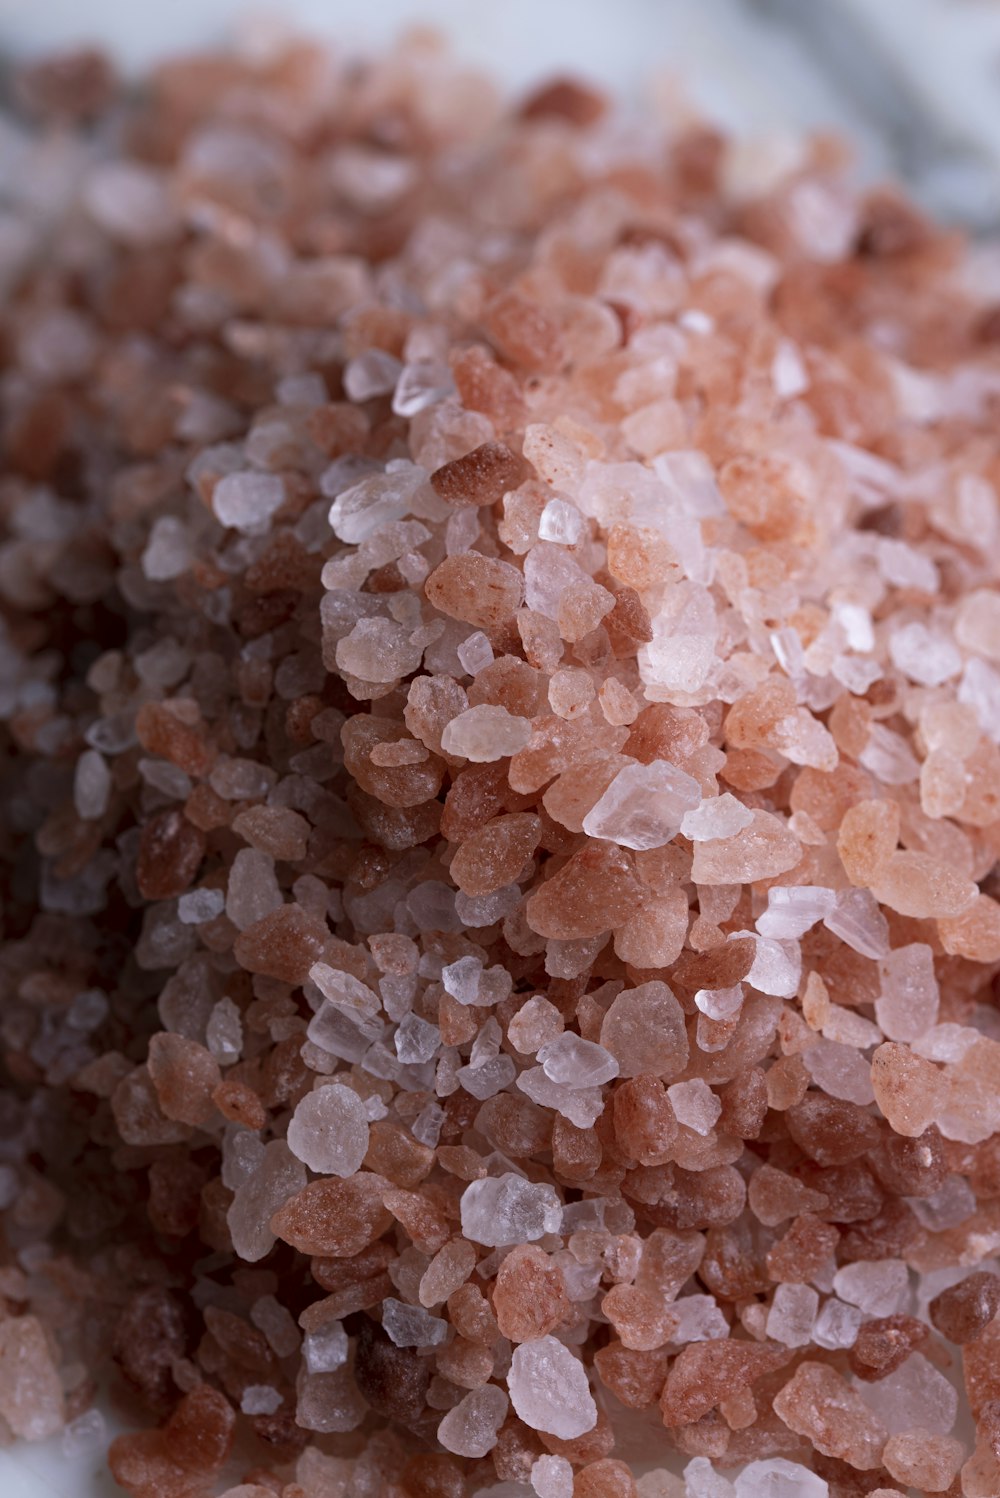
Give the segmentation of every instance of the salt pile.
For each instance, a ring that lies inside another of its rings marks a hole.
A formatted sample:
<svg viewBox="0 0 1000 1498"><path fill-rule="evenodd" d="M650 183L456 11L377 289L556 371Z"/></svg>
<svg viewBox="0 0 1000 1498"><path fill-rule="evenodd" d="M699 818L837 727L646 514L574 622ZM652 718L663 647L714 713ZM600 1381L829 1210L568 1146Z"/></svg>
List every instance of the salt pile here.
<svg viewBox="0 0 1000 1498"><path fill-rule="evenodd" d="M107 1378L132 1430L111 1444L111 1471L132 1498L461 1497L502 1484L549 1498L884 1498L901 1490L992 1498L1000 1491L1000 884L1000 351L993 265L888 190L853 191L835 145L818 139L750 180L742 154L707 126L630 126L590 87L560 79L509 106L423 34L364 66L304 42L164 63L137 93L119 89L105 60L83 52L24 70L3 133L8 189L0 225L3 348L0 609L3 907L0 1138L0 1438L63 1437L66 1454L91 1464L107 1437L96 1389Z"/></svg>

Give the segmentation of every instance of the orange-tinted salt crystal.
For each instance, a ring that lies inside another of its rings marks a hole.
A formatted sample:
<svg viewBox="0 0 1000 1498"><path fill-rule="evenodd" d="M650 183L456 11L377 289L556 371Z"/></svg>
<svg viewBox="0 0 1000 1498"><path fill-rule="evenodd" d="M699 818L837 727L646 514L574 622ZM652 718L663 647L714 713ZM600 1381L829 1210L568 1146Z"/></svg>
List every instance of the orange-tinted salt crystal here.
<svg viewBox="0 0 1000 1498"><path fill-rule="evenodd" d="M358 712L345 722L341 731L345 766L363 790L388 806L399 807L417 806L436 797L441 785L445 768L442 760L433 754L420 763L391 766L377 766L372 762L371 752L377 744L397 743L410 737L404 725L393 720Z"/></svg>
<svg viewBox="0 0 1000 1498"><path fill-rule="evenodd" d="M923 1346L929 1335L929 1329L924 1321L901 1312L864 1322L848 1355L851 1368L856 1377L868 1382L876 1381L888 1376L903 1364L913 1351Z"/></svg>
<svg viewBox="0 0 1000 1498"><path fill-rule="evenodd" d="M527 917L531 928L543 936L565 940L595 936L626 920L635 904L640 889L629 853L613 844L591 841L530 895L527 904Z"/></svg>
<svg viewBox="0 0 1000 1498"><path fill-rule="evenodd" d="M755 1216L766 1225L775 1226L798 1214L822 1211L828 1203L828 1198L787 1173L766 1163L759 1166L751 1175L748 1187L748 1203Z"/></svg>
<svg viewBox="0 0 1000 1498"><path fill-rule="evenodd" d="M310 968L323 957L329 935L325 922L295 903L283 905L254 923L237 936L233 949L236 959L247 972L265 975L293 985L301 984L308 976Z"/></svg>
<svg viewBox="0 0 1000 1498"><path fill-rule="evenodd" d="M495 298L488 307L483 324L497 350L512 362L532 371L551 372L557 371L563 360L563 345L558 325L540 304L510 291Z"/></svg>
<svg viewBox="0 0 1000 1498"><path fill-rule="evenodd" d="M932 1322L937 1329L953 1343L963 1344L975 1341L1000 1310L1000 1277L988 1271L975 1271L958 1283L944 1290L929 1303L928 1311Z"/></svg>
<svg viewBox="0 0 1000 1498"><path fill-rule="evenodd" d="M305 857L311 827L305 817L290 808L256 805L242 809L232 821L233 830L251 846L279 860L294 861Z"/></svg>
<svg viewBox="0 0 1000 1498"><path fill-rule="evenodd" d="M487 1346L492 1346L500 1335L498 1325L488 1302L479 1287L466 1282L448 1297L447 1306L449 1318L458 1333L469 1340Z"/></svg>
<svg viewBox="0 0 1000 1498"><path fill-rule="evenodd" d="M618 1061L622 1078L638 1077L643 1075L672 1079L681 1072L688 1059L689 1044L681 1008L669 987L664 983L654 980L618 994L607 1011L600 1032L600 1042Z"/></svg>
<svg viewBox="0 0 1000 1498"><path fill-rule="evenodd" d="M921 1136L938 1115L944 1102L946 1085L944 1077L933 1063L917 1055L907 1046L894 1042L885 1042L874 1051L871 1062L871 1078L877 1104L895 1132L914 1138Z"/></svg>
<svg viewBox="0 0 1000 1498"><path fill-rule="evenodd" d="M775 815L759 809L753 812L753 823L730 838L699 842L695 844L691 879L697 884L711 885L748 883L767 878L774 878L793 869L800 862L801 846L795 834Z"/></svg>
<svg viewBox="0 0 1000 1498"><path fill-rule="evenodd" d="M664 1349L641 1351L626 1348L621 1342L613 1340L594 1354L594 1365L602 1383L627 1407L637 1409L649 1408L658 1401L665 1381L670 1359L669 1353Z"/></svg>
<svg viewBox="0 0 1000 1498"><path fill-rule="evenodd" d="M573 1498L635 1498L636 1484L629 1467L622 1461L607 1458L586 1465L575 1474L573 1484Z"/></svg>
<svg viewBox="0 0 1000 1498"><path fill-rule="evenodd" d="M769 1250L766 1257L767 1273L771 1280L780 1283L808 1283L813 1281L831 1261L837 1247L839 1235L835 1227L808 1213L803 1213L795 1218L784 1234Z"/></svg>
<svg viewBox="0 0 1000 1498"><path fill-rule="evenodd" d="M466 454L447 463L433 472L430 481L435 491L447 504L456 507L494 505L508 491L518 487L524 472L524 463L505 443L492 441L482 444Z"/></svg>
<svg viewBox="0 0 1000 1498"><path fill-rule="evenodd" d="M161 812L143 826L136 861L136 880L140 893L148 900L171 899L185 892L193 882L205 852L206 842L204 834L177 809Z"/></svg>
<svg viewBox="0 0 1000 1498"><path fill-rule="evenodd" d="M383 1201L387 1209L419 1250L429 1255L435 1255L448 1240L450 1233L448 1222L443 1212L426 1196L417 1191L411 1191L397 1188L384 1191Z"/></svg>
<svg viewBox="0 0 1000 1498"><path fill-rule="evenodd" d="M604 1297L601 1303L602 1312L614 1328L624 1347L639 1351L652 1351L672 1340L678 1323L676 1315L656 1294L629 1284L621 1284L613 1287Z"/></svg>
<svg viewBox="0 0 1000 1498"><path fill-rule="evenodd" d="M161 756L193 776L200 777L207 773L215 758L214 750L207 744L201 732L201 718L196 704L189 700L176 700L172 702L156 703L148 702L141 705L136 718L136 734L141 745L148 753Z"/></svg>
<svg viewBox="0 0 1000 1498"><path fill-rule="evenodd" d="M350 1258L375 1241L390 1225L392 1219L382 1202L390 1184L382 1178L365 1170L347 1179L325 1178L314 1181L279 1208L272 1218L272 1229L276 1235L304 1254Z"/></svg>
<svg viewBox="0 0 1000 1498"><path fill-rule="evenodd" d="M810 1094L787 1111L788 1133L804 1152L822 1166L843 1164L868 1153L879 1140L878 1123L859 1105L843 1100L817 1094Z"/></svg>
<svg viewBox="0 0 1000 1498"><path fill-rule="evenodd" d="M799 1053L793 1053L776 1059L767 1070L765 1076L767 1107L777 1112L786 1112L804 1099L811 1080Z"/></svg>
<svg viewBox="0 0 1000 1498"><path fill-rule="evenodd" d="M856 886L869 887L879 875L896 849L899 838L900 812L898 804L891 800L863 800L846 810L837 837L837 849L848 877Z"/></svg>
<svg viewBox="0 0 1000 1498"><path fill-rule="evenodd" d="M952 1437L919 1430L913 1430L890 1437L884 1448L883 1463L892 1476L898 1481L928 1494L942 1493L948 1490L962 1464L965 1454L962 1443Z"/></svg>
<svg viewBox="0 0 1000 1498"><path fill-rule="evenodd" d="M493 818L461 843L451 863L450 872L455 884L468 896L481 896L489 894L516 880L536 848L541 835L541 822L537 816L527 813L517 813Z"/></svg>
<svg viewBox="0 0 1000 1498"><path fill-rule="evenodd" d="M219 1064L206 1048L194 1041L177 1034L158 1032L149 1041L147 1065L162 1110L166 1117L195 1126L205 1124L214 1113L213 1093L221 1079Z"/></svg>
<svg viewBox="0 0 1000 1498"><path fill-rule="evenodd" d="M681 1350L671 1366L661 1397L660 1406L664 1424L669 1427L686 1425L698 1420L724 1400L757 1379L784 1366L793 1355L789 1349L731 1339L690 1344Z"/></svg>
<svg viewBox="0 0 1000 1498"><path fill-rule="evenodd" d="M766 455L746 453L731 459L720 468L718 479L720 491L730 513L743 524L760 540L769 541L796 539L806 523L807 513L804 495L795 487L788 466L778 459Z"/></svg>
<svg viewBox="0 0 1000 1498"><path fill-rule="evenodd" d="M481 345L472 345L452 353L450 357L452 371L461 401L466 409L482 412L491 418L498 432L506 432L521 422L524 410L520 387L511 373L498 364L490 352Z"/></svg>
<svg viewBox="0 0 1000 1498"><path fill-rule="evenodd" d="M598 1135L591 1129L579 1128L560 1114L553 1121L552 1140L553 1168L557 1177L567 1182L583 1182L591 1179L599 1169L603 1158L602 1146Z"/></svg>
<svg viewBox="0 0 1000 1498"><path fill-rule="evenodd" d="M669 967L680 954L688 928L689 916L687 893L679 884L662 894L645 896L637 910L615 930L614 947L617 956L637 969L652 970Z"/></svg>
<svg viewBox="0 0 1000 1498"><path fill-rule="evenodd" d="M466 553L445 558L426 579L424 590L428 601L442 613L487 631L495 630L512 618L523 600L524 581L521 572L509 563L475 553Z"/></svg>
<svg viewBox="0 0 1000 1498"><path fill-rule="evenodd" d="M267 1120L267 1113L262 1104L259 1095L247 1084L230 1075L218 1084L212 1092L212 1101L226 1119L254 1130L263 1128Z"/></svg>
<svg viewBox="0 0 1000 1498"><path fill-rule="evenodd" d="M901 850L892 854L870 886L877 901L902 915L920 918L932 917L945 918L961 916L976 903L979 892L975 884L950 864L921 851Z"/></svg>
<svg viewBox="0 0 1000 1498"><path fill-rule="evenodd" d="M479 1344L457 1337L438 1351L436 1361L438 1374L463 1390L479 1388L487 1383L493 1371L494 1359L491 1351Z"/></svg>
<svg viewBox="0 0 1000 1498"><path fill-rule="evenodd" d="M501 1334L514 1342L524 1342L548 1335L569 1316L570 1304L559 1267L542 1249L530 1244L517 1246L506 1256L497 1273L493 1289L493 1308Z"/></svg>
<svg viewBox="0 0 1000 1498"><path fill-rule="evenodd" d="M1000 960L1000 903L987 894L980 894L962 915L938 919L938 931L943 948L949 955L962 957L974 962L991 963Z"/></svg>
<svg viewBox="0 0 1000 1498"><path fill-rule="evenodd" d="M879 1466L887 1432L881 1422L871 1411L856 1391L830 1366L809 1360L802 1362L772 1402L774 1410L790 1429L810 1440L818 1451L840 1459L861 1470L868 1470Z"/></svg>
<svg viewBox="0 0 1000 1498"><path fill-rule="evenodd" d="M643 1165L661 1164L672 1158L671 1151L677 1135L677 1122L664 1085L655 1075L638 1075L621 1083L614 1093L613 1102L614 1129L619 1146L627 1157Z"/></svg>
<svg viewBox="0 0 1000 1498"><path fill-rule="evenodd" d="M434 1151L416 1140L410 1131L387 1119L381 1119L370 1123L368 1148L364 1158L365 1167L396 1185L407 1189L415 1188L429 1173L434 1166Z"/></svg>

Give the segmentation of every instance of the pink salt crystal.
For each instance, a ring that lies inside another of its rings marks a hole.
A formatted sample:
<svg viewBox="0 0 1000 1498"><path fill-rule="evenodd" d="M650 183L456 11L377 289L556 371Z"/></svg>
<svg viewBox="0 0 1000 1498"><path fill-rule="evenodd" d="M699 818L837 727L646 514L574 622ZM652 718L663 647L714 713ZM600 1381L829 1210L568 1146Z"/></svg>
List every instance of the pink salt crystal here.
<svg viewBox="0 0 1000 1498"><path fill-rule="evenodd" d="M44 1440L62 1427L65 1419L64 1397L58 1371L43 1327L34 1315L11 1316L0 1321L0 1412L15 1436L31 1441Z"/></svg>
<svg viewBox="0 0 1000 1498"><path fill-rule="evenodd" d="M381 683L396 681L416 670L420 665L423 652L421 646L414 643L406 627L387 619L377 617L359 619L351 631L337 642L335 654L336 663L341 671L366 681Z"/></svg>
<svg viewBox="0 0 1000 1498"><path fill-rule="evenodd" d="M937 1435L949 1435L955 1424L958 1407L958 1395L953 1383L931 1364L921 1352L915 1351L895 1370L882 1379L864 1385L864 1401L892 1435L915 1429L922 1429Z"/></svg>
<svg viewBox="0 0 1000 1498"><path fill-rule="evenodd" d="M959 643L969 651L993 661L1000 660L1000 601L995 592L987 589L977 589L963 598L959 605L955 623L955 636Z"/></svg>
<svg viewBox="0 0 1000 1498"><path fill-rule="evenodd" d="M600 1044L617 1060L621 1077L635 1077L646 1074L665 1078L676 1076L687 1063L689 1048L681 1007L668 985L654 980L618 994L608 1009L600 1029Z"/></svg>
<svg viewBox="0 0 1000 1498"><path fill-rule="evenodd" d="M941 1492L949 1487L963 1462L965 1453L962 1444L953 1438L919 1430L913 1430L892 1437L887 1441L883 1455L883 1465L897 1481L931 1494Z"/></svg>
<svg viewBox="0 0 1000 1498"><path fill-rule="evenodd" d="M489 762L513 755L526 746L531 736L531 724L527 719L510 714L504 707L482 704L467 709L449 722L441 735L441 748L444 753L457 755L475 762Z"/></svg>
<svg viewBox="0 0 1000 1498"><path fill-rule="evenodd" d="M869 1065L855 1048L823 1039L803 1052L804 1065L815 1083L830 1096L845 1099L863 1106L875 1101Z"/></svg>
<svg viewBox="0 0 1000 1498"><path fill-rule="evenodd" d="M893 853L871 885L876 900L902 915L919 918L960 916L972 906L979 894L977 886L970 880L964 877L951 865L923 852L906 850Z"/></svg>
<svg viewBox="0 0 1000 1498"><path fill-rule="evenodd" d="M714 885L753 882L760 879L773 878L794 868L800 860L801 847L797 838L777 816L761 810L755 810L751 824L730 837L695 843L691 878L697 884Z"/></svg>
<svg viewBox="0 0 1000 1498"><path fill-rule="evenodd" d="M92 172L84 185L83 200L92 218L110 237L130 245L149 246L171 239L179 231L180 221L170 196L168 181L161 173L138 163L104 162Z"/></svg>
<svg viewBox="0 0 1000 1498"><path fill-rule="evenodd" d="M860 1470L867 1470L879 1466L887 1433L885 1428L850 1385L846 1383L834 1369L822 1363L807 1361L801 1364L773 1401L773 1408L783 1422L797 1433L807 1437L818 1451L837 1458Z"/></svg>
<svg viewBox="0 0 1000 1498"><path fill-rule="evenodd" d="M946 1096L947 1083L935 1066L914 1054L901 1044L890 1042L878 1047L872 1056L871 1077L876 1103L897 1133L917 1139L939 1115Z"/></svg>
<svg viewBox="0 0 1000 1498"><path fill-rule="evenodd" d="M925 1033L937 1020L939 996L931 948L920 942L889 952L879 963L881 993L875 1004L876 1019L883 1033L891 1040L912 1041Z"/></svg>

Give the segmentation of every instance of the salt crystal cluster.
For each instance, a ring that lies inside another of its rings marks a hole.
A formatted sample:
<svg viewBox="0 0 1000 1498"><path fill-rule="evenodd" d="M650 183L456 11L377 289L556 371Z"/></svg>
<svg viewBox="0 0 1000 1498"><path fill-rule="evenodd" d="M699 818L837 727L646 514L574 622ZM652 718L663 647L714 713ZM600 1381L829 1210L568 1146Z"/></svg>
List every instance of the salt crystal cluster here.
<svg viewBox="0 0 1000 1498"><path fill-rule="evenodd" d="M111 1444L113 1476L132 1497L449 1498L490 1490L555 1498L826 1498L909 1491L994 1498L1000 1491L1000 632L1000 309L994 250L970 252L890 190L854 192L830 141L807 143L761 170L708 126L620 125L607 99L561 79L508 106L423 33L371 64L294 41L162 64L139 90L119 90L105 60L88 52L37 63L15 78L3 132L0 711L3 721L0 1168L0 1440L64 1436L67 1455L90 1462L106 1438L94 1394L110 1376L146 1427Z"/></svg>

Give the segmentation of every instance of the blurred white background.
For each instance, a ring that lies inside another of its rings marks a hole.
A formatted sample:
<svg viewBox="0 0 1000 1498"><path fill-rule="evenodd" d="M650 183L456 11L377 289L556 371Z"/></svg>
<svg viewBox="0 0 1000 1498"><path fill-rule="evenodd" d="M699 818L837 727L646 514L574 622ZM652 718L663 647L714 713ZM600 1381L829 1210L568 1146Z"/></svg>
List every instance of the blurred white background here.
<svg viewBox="0 0 1000 1498"><path fill-rule="evenodd" d="M926 205L949 220L1000 230L1000 0L499 0L285 0L272 11L286 27L300 26L353 49L378 47L410 25L431 23L452 38L457 52L517 89L553 71L579 71L632 101L657 77L673 77L690 100L710 117L735 130L764 138L797 133L804 127L832 126L856 140L860 170L867 176L902 175ZM165 52L221 44L234 35L249 6L241 0L0 0L0 58L29 56L82 43L103 43L133 73ZM110 1498L118 1492L98 1457L68 1461L57 1442L0 1453L1 1498Z"/></svg>

